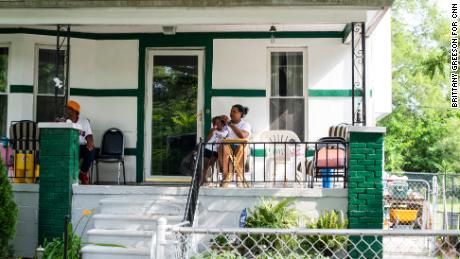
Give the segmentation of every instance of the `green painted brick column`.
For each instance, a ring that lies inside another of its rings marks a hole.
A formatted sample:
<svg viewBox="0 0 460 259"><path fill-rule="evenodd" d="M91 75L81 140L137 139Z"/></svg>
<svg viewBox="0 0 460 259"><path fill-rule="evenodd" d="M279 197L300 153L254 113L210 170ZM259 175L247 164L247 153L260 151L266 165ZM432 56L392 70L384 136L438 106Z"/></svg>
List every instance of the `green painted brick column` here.
<svg viewBox="0 0 460 259"><path fill-rule="evenodd" d="M56 237L62 237L64 230L64 220L67 215L71 216L72 190L72 184L76 183L78 178L79 142L79 133L78 129L74 128L71 123L40 123L40 178L39 201L39 236L38 243L43 245L44 240L51 240Z"/></svg>
<svg viewBox="0 0 460 259"><path fill-rule="evenodd" d="M350 229L382 229L383 225L383 186L382 182L383 162L384 136L386 129L381 127L368 127L354 126L349 128L349 140L350 144L349 155L348 198L348 217ZM382 241L380 237L368 236L370 237L351 237L351 243L349 247L350 255L354 258L382 258L383 254L382 245Z"/></svg>

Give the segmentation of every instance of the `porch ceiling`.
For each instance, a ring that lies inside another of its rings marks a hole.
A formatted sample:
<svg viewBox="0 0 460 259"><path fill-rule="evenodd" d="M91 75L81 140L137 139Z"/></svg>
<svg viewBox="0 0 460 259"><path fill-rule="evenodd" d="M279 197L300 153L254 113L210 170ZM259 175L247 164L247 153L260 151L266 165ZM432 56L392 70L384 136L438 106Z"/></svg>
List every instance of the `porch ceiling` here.
<svg viewBox="0 0 460 259"><path fill-rule="evenodd" d="M0 8L81 8L104 7L153 7L157 8L172 7L221 7L276 6L306 6L310 7L323 6L355 7L380 8L384 6L391 6L394 0L285 0L281 1L273 0L192 0L109 0L68 0L64 1L60 0L49 0L45 1L41 0L7 0L5 1L0 1Z"/></svg>
<svg viewBox="0 0 460 259"><path fill-rule="evenodd" d="M97 33L162 33L163 29L161 25L72 25L71 30L74 32ZM267 32L272 24L259 24L255 25L180 25L176 26L176 33L199 32ZM278 32L303 31L343 31L346 25L347 24L288 24L290 25L282 24L275 24ZM25 26L9 25L0 25L0 29L15 28L22 28L44 30L56 30L56 25Z"/></svg>
<svg viewBox="0 0 460 259"><path fill-rule="evenodd" d="M321 27L337 25L363 21L368 23L387 10L388 6L379 8L369 7L365 8L355 7L307 7L286 7L240 7L208 8L110 8L20 8L9 9L0 7L0 25L50 25L61 24L84 25L178 25L192 25L196 26L213 25L237 25L241 26L274 24L279 25L307 25Z"/></svg>

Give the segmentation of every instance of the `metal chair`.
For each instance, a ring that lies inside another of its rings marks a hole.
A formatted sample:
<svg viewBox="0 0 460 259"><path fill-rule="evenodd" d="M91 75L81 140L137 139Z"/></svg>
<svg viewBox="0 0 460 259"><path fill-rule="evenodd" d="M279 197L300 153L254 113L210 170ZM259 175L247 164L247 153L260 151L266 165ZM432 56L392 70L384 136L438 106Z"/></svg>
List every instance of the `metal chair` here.
<svg viewBox="0 0 460 259"><path fill-rule="evenodd" d="M120 183L120 166L123 170L123 181L126 186L125 168L124 159L124 136L121 130L117 128L111 128L106 131L103 135L100 151L97 155L95 159L96 165L96 183L100 182L99 181L99 163L118 163L117 178L119 185Z"/></svg>

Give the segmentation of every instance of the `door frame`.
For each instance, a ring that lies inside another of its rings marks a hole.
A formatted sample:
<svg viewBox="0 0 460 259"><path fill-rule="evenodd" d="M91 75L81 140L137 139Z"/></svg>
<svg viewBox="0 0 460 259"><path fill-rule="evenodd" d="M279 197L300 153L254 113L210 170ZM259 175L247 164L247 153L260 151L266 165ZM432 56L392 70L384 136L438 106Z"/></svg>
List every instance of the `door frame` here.
<svg viewBox="0 0 460 259"><path fill-rule="evenodd" d="M197 141L203 136L204 122L204 66L205 68L204 59L204 48L146 48L145 75L145 92L144 109L145 113L144 122L144 154L143 175L144 181L148 178L152 177L151 173L152 135L152 113L153 91L152 87L153 81L153 60L154 56L198 56L198 78L197 101Z"/></svg>

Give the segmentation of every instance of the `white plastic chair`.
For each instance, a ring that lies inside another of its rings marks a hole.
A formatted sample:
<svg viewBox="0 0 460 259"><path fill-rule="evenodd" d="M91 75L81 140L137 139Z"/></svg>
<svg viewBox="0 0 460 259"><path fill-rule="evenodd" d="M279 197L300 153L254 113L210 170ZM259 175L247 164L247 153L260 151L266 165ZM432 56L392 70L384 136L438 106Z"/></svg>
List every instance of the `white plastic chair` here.
<svg viewBox="0 0 460 259"><path fill-rule="evenodd" d="M259 134L258 141L263 142L276 142L281 144L265 144L265 181L294 181L303 182L305 179L305 144L299 144L300 140L298 136L294 132L287 130L272 130L270 131L265 131Z"/></svg>

